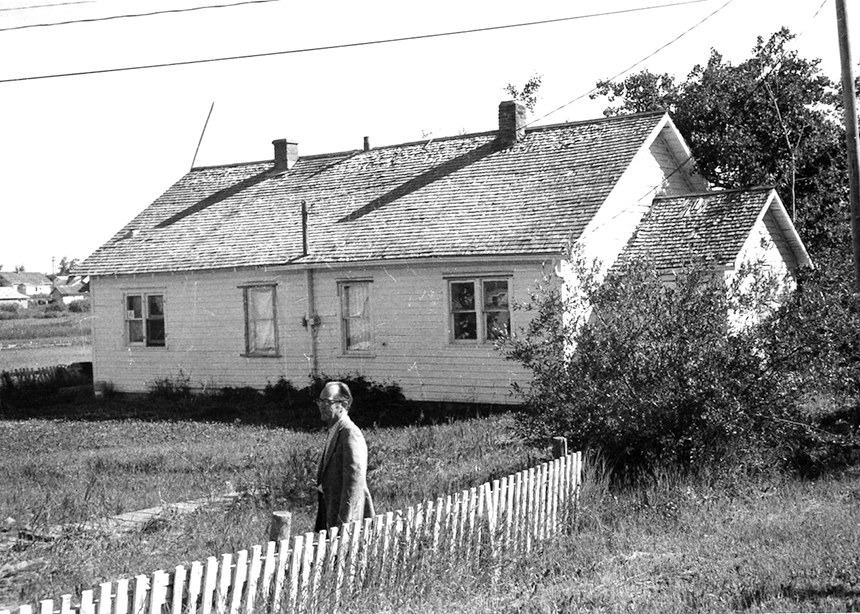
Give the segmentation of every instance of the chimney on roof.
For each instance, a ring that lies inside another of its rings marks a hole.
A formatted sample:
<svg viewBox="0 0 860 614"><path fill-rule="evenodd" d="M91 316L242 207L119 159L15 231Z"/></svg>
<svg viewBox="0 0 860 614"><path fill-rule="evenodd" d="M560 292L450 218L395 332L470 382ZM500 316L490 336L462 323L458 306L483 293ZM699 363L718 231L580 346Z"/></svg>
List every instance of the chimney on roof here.
<svg viewBox="0 0 860 614"><path fill-rule="evenodd" d="M272 142L274 147L274 153L275 171L285 171L290 169L294 166L298 159L298 143L285 139L277 139Z"/></svg>
<svg viewBox="0 0 860 614"><path fill-rule="evenodd" d="M512 101L504 101L499 104L498 116L499 118L499 139L509 146L525 138L526 111L525 107L520 103Z"/></svg>
<svg viewBox="0 0 860 614"><path fill-rule="evenodd" d="M363 148L365 152L371 150L369 136L364 136L363 147Z"/></svg>

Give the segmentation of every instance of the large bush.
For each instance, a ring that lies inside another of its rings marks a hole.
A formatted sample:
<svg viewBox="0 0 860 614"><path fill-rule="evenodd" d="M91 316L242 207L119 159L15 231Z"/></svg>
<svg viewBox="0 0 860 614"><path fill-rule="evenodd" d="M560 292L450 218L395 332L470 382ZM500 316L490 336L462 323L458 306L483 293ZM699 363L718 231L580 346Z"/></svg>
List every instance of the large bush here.
<svg viewBox="0 0 860 614"><path fill-rule="evenodd" d="M529 306L536 313L528 329L506 341L508 356L533 372L531 386L519 390L525 405L519 423L524 435L539 442L560 434L568 437L575 448L600 448L622 474L646 471L664 462L691 468L751 466L757 468L812 458L811 450L842 443L803 413L804 388L810 381L800 370L799 354L780 343L789 320L776 311L778 283L763 267L752 266L740 272L728 285L706 262L692 265L668 280L648 262L640 262L601 278L596 270L573 257L573 277L578 281L568 287L550 277Z"/></svg>

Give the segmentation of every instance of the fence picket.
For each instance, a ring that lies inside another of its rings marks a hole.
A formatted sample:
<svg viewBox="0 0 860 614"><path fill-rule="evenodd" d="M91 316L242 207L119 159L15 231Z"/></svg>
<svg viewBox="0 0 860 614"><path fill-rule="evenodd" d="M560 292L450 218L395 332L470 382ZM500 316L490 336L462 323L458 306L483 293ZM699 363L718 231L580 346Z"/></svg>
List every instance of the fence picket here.
<svg viewBox="0 0 860 614"><path fill-rule="evenodd" d="M150 585L149 578L145 575L142 574L135 577L135 583L132 614L146 614L146 603Z"/></svg>
<svg viewBox="0 0 860 614"><path fill-rule="evenodd" d="M73 614L72 607L71 608L72 595L66 594L61 596L61 603L60 614Z"/></svg>
<svg viewBox="0 0 860 614"><path fill-rule="evenodd" d="M262 567L262 547L258 545L253 546L249 567L245 592L243 614L253 614L256 602L259 583Z"/></svg>
<svg viewBox="0 0 860 614"><path fill-rule="evenodd" d="M180 565L174 569L172 592L171 614L183 614L183 602L185 591L185 584L187 572L184 566Z"/></svg>
<svg viewBox="0 0 860 614"><path fill-rule="evenodd" d="M116 584L115 607L115 614L128 614L129 596L129 579L119 579Z"/></svg>
<svg viewBox="0 0 860 614"><path fill-rule="evenodd" d="M81 601L79 610L80 614L95 614L95 607L92 590L84 590L81 594Z"/></svg>
<svg viewBox="0 0 860 614"><path fill-rule="evenodd" d="M317 534L317 541L315 551L315 556L313 562L309 599L309 611L319 611L322 609L318 607L318 601L320 597L320 587L325 569L325 557L327 550L327 531L323 530Z"/></svg>
<svg viewBox="0 0 860 614"><path fill-rule="evenodd" d="M290 559L289 573L287 573L288 591L289 591L287 605L289 612L295 612L298 598L300 564L305 544L305 540L304 536L294 536L293 546ZM275 614L280 610L274 610Z"/></svg>
<svg viewBox="0 0 860 614"><path fill-rule="evenodd" d="M313 561L315 552L314 541L315 534L311 531L304 534L304 542L300 565L299 581L300 585L298 605L296 607L297 611L307 612L311 595L310 585L311 579L311 568ZM320 541L324 538L319 535Z"/></svg>
<svg viewBox="0 0 860 614"><path fill-rule="evenodd" d="M196 614L201 593L203 581L203 566L201 562L196 561L192 563L190 573L188 585L188 592L185 610L186 614ZM179 614L175 612L172 614Z"/></svg>
<svg viewBox="0 0 860 614"><path fill-rule="evenodd" d="M202 614L211 614L214 605L216 588L218 565L217 559L213 556L207 558L203 587L202 600Z"/></svg>
<svg viewBox="0 0 860 614"><path fill-rule="evenodd" d="M99 584L98 614L111 614L112 600L112 584L109 582Z"/></svg>
<svg viewBox="0 0 860 614"><path fill-rule="evenodd" d="M373 526L373 518L365 518L363 523L362 538L360 549L359 567L358 571L357 586L362 589L366 586L365 582L367 577L369 562L369 557L371 541L374 539Z"/></svg>
<svg viewBox="0 0 860 614"><path fill-rule="evenodd" d="M164 570L158 570L153 573L149 597L149 603L148 614L160 614L163 606L167 603L167 595L169 576Z"/></svg>
<svg viewBox="0 0 860 614"><path fill-rule="evenodd" d="M232 562L232 553L224 553L221 557L221 562L218 571L218 579L216 595L216 614L227 614L227 603L230 586Z"/></svg>
<svg viewBox="0 0 860 614"><path fill-rule="evenodd" d="M53 600L49 599L40 601L40 614L53 614Z"/></svg>
<svg viewBox="0 0 860 614"><path fill-rule="evenodd" d="M248 551L243 549L238 552L230 588L231 596L229 610L230 614L239 614L243 595L243 591L247 577L248 567Z"/></svg>
<svg viewBox="0 0 860 614"><path fill-rule="evenodd" d="M273 540L266 543L266 552L262 567L260 596L264 603L269 603L270 600L277 559L276 554L276 544Z"/></svg>

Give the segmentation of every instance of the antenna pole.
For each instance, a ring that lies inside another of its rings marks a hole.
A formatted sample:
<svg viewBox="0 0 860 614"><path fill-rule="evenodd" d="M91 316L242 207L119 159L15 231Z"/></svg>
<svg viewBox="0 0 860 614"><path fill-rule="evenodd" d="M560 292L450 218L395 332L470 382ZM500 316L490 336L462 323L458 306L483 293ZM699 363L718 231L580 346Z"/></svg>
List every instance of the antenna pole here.
<svg viewBox="0 0 860 614"><path fill-rule="evenodd" d="M192 162L191 167L193 169L197 157L202 140L214 107L214 100L210 107L210 109L203 127Z"/></svg>

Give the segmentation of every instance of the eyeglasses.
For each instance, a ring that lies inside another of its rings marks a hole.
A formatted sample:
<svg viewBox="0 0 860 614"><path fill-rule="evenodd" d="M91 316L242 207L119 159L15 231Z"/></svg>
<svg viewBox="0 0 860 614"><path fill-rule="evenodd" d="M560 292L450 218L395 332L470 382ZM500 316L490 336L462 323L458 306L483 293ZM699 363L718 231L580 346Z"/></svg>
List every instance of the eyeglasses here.
<svg viewBox="0 0 860 614"><path fill-rule="evenodd" d="M318 398L316 401L317 405L321 405L319 406L325 405L330 406L336 403L339 403L343 401L340 399L328 399Z"/></svg>

